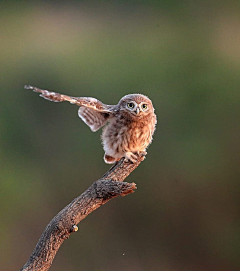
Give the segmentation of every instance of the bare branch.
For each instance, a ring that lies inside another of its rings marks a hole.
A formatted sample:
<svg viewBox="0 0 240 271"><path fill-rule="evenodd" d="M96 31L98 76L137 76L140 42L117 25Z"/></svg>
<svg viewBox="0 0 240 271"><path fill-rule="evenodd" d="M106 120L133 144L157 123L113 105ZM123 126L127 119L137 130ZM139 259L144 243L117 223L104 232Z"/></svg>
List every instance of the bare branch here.
<svg viewBox="0 0 240 271"><path fill-rule="evenodd" d="M64 240L69 238L70 234L78 230L77 224L92 212L113 198L120 196L124 196L134 192L137 184L124 182L122 181L144 160L144 156L139 156L137 163L127 162L123 158L119 161L111 168L106 172L102 178L96 181L84 192L58 213L50 222L42 234L32 254L27 262L20 271L48 271L57 252Z"/></svg>

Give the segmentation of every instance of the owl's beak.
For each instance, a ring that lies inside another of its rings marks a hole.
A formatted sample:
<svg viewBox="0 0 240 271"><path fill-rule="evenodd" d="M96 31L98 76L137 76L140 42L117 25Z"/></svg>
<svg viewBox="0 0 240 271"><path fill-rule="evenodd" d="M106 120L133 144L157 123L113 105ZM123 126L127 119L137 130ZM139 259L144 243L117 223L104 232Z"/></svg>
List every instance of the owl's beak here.
<svg viewBox="0 0 240 271"><path fill-rule="evenodd" d="M140 110L138 106L135 111L137 115L140 113Z"/></svg>

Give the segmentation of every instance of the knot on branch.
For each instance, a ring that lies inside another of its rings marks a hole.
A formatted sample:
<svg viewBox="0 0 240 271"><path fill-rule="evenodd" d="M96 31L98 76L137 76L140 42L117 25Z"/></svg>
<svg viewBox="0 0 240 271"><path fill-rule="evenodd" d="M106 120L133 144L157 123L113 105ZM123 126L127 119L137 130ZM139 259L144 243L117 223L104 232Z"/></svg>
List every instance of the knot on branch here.
<svg viewBox="0 0 240 271"><path fill-rule="evenodd" d="M96 197L105 201L112 198L119 196L125 196L129 194L134 192L135 189L137 189L136 184L134 183L120 182L112 180L113 179L107 180L103 179L105 180L100 179L100 180L94 182L93 186L95 190L96 196Z"/></svg>

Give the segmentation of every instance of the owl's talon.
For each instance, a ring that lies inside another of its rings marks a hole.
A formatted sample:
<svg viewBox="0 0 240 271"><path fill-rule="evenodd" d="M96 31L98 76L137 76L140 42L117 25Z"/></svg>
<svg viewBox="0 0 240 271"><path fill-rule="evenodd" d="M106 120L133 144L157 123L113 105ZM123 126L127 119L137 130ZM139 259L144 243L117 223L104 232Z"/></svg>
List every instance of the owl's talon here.
<svg viewBox="0 0 240 271"><path fill-rule="evenodd" d="M137 151L138 155L142 157L147 155L147 152L145 151L138 151L138 153Z"/></svg>
<svg viewBox="0 0 240 271"><path fill-rule="evenodd" d="M132 163L136 163L138 158L138 156L131 152L127 152L124 154L125 160L126 162L131 161Z"/></svg>

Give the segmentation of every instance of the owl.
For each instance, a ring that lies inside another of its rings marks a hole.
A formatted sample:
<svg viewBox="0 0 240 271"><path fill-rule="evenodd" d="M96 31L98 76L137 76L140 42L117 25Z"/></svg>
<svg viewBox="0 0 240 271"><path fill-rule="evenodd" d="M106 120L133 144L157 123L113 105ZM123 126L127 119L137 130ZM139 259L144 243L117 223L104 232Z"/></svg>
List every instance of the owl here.
<svg viewBox="0 0 240 271"><path fill-rule="evenodd" d="M147 96L140 94L130 94L123 97L120 100L117 105L107 105L94 98L86 97L73 97L45 90L30 86L25 86L26 89L30 89L39 93L41 97L54 102L59 102L66 101L79 106L78 115L90 128L94 132L104 127L101 136L104 152L105 150L104 160L107 164L111 164L119 160L123 157L127 160L133 163L137 161L138 155L146 155L146 150L152 140L157 120L151 100Z"/></svg>

